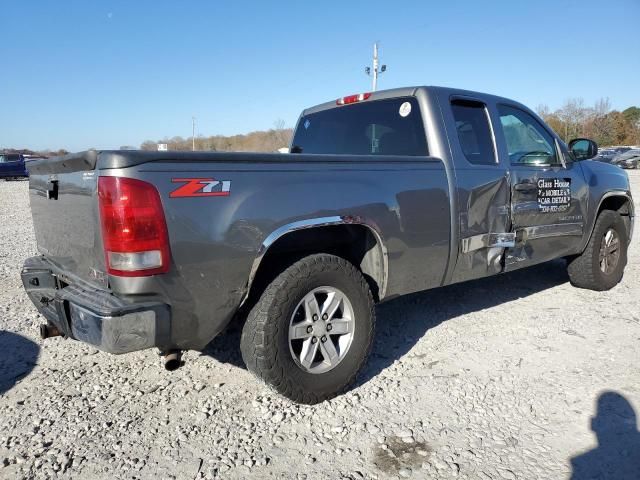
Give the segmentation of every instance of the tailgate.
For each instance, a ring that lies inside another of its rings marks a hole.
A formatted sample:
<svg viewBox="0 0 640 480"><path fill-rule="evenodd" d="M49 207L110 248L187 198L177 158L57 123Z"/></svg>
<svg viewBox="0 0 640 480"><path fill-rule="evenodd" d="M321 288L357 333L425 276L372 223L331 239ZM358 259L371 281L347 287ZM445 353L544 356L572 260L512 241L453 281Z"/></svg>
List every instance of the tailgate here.
<svg viewBox="0 0 640 480"><path fill-rule="evenodd" d="M103 246L101 241L97 198L97 174L95 170L97 159L97 152L92 151L55 158L39 160L27 163L30 176L29 196L38 251L43 254L65 272L79 277L99 287L106 287Z"/></svg>

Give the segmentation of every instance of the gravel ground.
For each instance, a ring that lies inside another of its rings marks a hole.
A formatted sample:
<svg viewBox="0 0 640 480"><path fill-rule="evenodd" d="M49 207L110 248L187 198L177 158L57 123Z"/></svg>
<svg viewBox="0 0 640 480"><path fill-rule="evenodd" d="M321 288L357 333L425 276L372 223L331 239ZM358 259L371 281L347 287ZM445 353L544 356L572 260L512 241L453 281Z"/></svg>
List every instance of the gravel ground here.
<svg viewBox="0 0 640 480"><path fill-rule="evenodd" d="M165 372L155 350L114 357L79 343L56 338L43 342L37 337L38 315L23 292L18 274L24 258L35 253L26 182L0 182L0 469L0 478L247 478L306 478L311 479L412 478L525 479L640 478L640 443L635 414L640 408L640 296L640 232L636 231L624 280L610 292L599 293L571 288L561 260L511 274L404 297L378 306L378 333L371 360L355 388L339 398L314 406L298 406L272 393L246 372L238 353L239 333L235 329L216 339L204 353L187 352L184 367L173 373ZM630 172L636 197L640 200L640 172Z"/></svg>

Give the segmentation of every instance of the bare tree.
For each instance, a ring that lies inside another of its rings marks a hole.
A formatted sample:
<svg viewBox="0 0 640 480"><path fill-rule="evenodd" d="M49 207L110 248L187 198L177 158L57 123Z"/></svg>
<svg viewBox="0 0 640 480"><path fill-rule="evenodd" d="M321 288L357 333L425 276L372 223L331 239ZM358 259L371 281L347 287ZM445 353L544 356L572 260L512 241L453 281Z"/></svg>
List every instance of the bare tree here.
<svg viewBox="0 0 640 480"><path fill-rule="evenodd" d="M609 98L600 98L595 104L593 110L595 116L598 117L603 116L607 114L611 111L611 104Z"/></svg>
<svg viewBox="0 0 640 480"><path fill-rule="evenodd" d="M588 115L588 111L584 108L584 100L581 98L572 98L567 100L561 108L555 114L563 121L565 129L564 134L564 140L567 141L575 136L580 135L584 121Z"/></svg>

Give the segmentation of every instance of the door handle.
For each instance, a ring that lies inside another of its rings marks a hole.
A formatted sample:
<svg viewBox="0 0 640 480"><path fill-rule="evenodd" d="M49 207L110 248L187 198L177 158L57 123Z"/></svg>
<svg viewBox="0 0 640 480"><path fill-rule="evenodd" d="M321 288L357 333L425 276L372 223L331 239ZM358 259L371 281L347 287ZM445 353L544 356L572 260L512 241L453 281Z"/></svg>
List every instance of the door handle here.
<svg viewBox="0 0 640 480"><path fill-rule="evenodd" d="M519 192L528 193L533 192L537 190L537 186L535 184L531 183L517 183L519 184L515 184L515 190Z"/></svg>

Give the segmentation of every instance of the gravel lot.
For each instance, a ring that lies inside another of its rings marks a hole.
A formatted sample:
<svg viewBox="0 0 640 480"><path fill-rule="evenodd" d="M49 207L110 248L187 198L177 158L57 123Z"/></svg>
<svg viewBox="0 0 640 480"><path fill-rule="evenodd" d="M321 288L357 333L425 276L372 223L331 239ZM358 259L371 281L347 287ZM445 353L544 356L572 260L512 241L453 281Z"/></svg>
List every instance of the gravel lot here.
<svg viewBox="0 0 640 480"><path fill-rule="evenodd" d="M38 315L23 292L18 272L24 259L36 252L25 182L0 182L0 478L247 478L304 478L313 479L410 478L527 479L640 478L640 442L635 415L640 409L640 231L636 228L624 281L610 292L599 293L571 288L562 260L532 269L405 297L378 306L378 333L372 357L357 386L339 398L314 406L298 406L274 394L245 371L238 352L239 335L237 328L216 339L204 353L187 352L184 367L173 373L165 372L155 350L114 357L79 343L56 338L43 342L37 337ZM640 171L630 173L640 212Z"/></svg>

